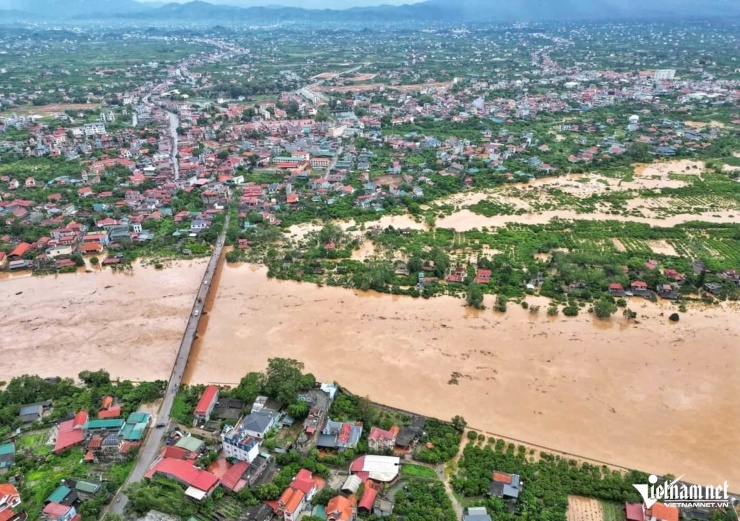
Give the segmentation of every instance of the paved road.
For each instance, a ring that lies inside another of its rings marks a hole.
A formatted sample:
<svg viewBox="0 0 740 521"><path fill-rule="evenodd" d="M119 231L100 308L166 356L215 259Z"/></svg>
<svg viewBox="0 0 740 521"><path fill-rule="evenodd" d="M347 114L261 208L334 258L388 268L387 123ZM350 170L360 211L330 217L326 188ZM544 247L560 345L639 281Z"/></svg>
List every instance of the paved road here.
<svg viewBox="0 0 740 521"><path fill-rule="evenodd" d="M229 225L230 217L227 213L222 232L217 242L195 299L180 347L169 380L163 402L154 423L138 453L136 465L126 481L114 498L108 512L115 514L122 514L127 503L128 499L123 492L128 485L142 480L145 473L154 461L159 451L163 441L166 428L156 428L157 424L167 426L176 391L179 387L186 367L199 321L212 279L224 246L226 231Z"/></svg>

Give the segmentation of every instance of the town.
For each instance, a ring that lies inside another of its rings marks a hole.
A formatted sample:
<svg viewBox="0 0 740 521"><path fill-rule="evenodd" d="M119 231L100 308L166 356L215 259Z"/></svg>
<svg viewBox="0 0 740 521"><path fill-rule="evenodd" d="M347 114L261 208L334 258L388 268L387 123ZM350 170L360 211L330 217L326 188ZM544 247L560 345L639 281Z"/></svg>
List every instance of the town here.
<svg viewBox="0 0 740 521"><path fill-rule="evenodd" d="M0 384L0 521L174 520L221 521L489 520L724 521L737 518L733 508L680 508L660 502L647 506L633 485L648 482L648 472L487 432L469 417L439 418L405 410L403 395L391 406L351 392L356 382L325 373L319 381L299 360L267 354L268 366L229 385L227 379L188 379L198 353L190 357L191 342L204 342L223 269L254 269L271 279L350 289L365 295L403 295L416 304L454 297L470 316L504 321L520 311L529 327L541 317L556 324L591 316L595 327L669 326L684 327L707 309L730 324L711 328L729 343L740 289L740 89L735 20L667 22L396 26L337 22L321 28L296 24L169 27L129 24L98 27L7 26L0 37L0 288L28 281L67 284L74 296L63 303L25 288L3 293L8 309L1 325L33 346L28 351L6 355L26 359L71 337L43 332L53 313L88 300L107 284L83 294L81 282L109 275L126 288L105 306L104 324L92 324L71 342L105 354L112 367L91 371L84 352L59 359L60 372L38 375L32 362ZM185 288L177 266L212 259L194 292L171 304L157 301L156 310L172 310L178 321L162 351L169 381L111 377L113 365L155 365L140 352L154 345L146 330L160 315L121 319L114 308L136 287L136 273L149 269ZM143 332L137 345L115 352L107 322ZM450 365L448 381L432 383L445 393L474 379ZM239 323L251 322L245 288L239 288ZM252 351L230 361L235 367L258 360ZM476 367L504 373L510 359ZM17 321L14 314L29 309L39 316ZM336 313L332 324L357 319ZM349 337L360 346L361 324ZM421 327L406 327L405 335L421 334ZM696 335L682 328L680 343ZM610 416L617 409L597 397ZM490 407L505 398L492 392ZM409 394L416 383L406 373Z"/></svg>

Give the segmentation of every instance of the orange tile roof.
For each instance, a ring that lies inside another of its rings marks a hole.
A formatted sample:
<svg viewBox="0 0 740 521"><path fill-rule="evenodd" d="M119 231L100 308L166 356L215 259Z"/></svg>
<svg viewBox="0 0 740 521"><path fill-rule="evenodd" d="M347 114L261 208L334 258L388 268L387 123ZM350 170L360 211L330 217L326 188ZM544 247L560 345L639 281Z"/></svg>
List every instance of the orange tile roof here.
<svg viewBox="0 0 740 521"><path fill-rule="evenodd" d="M656 519L666 521L679 521L679 510L675 507L666 505L657 501L650 510L650 516Z"/></svg>

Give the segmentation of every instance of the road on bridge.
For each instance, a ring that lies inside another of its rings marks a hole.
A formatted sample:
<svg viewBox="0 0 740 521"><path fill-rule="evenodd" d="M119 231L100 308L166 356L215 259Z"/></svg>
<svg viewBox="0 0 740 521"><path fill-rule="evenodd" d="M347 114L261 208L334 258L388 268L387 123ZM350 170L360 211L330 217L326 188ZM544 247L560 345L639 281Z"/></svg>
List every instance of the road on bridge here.
<svg viewBox="0 0 740 521"><path fill-rule="evenodd" d="M154 425L150 429L139 451L135 466L126 481L113 499L108 513L117 514L122 514L129 500L123 492L129 484L141 481L145 473L154 461L159 451L169 424L169 417L176 393L181 384L199 322L212 280L221 256L231 215L227 214L222 231L218 239L194 301L187 325L169 380L164 398Z"/></svg>

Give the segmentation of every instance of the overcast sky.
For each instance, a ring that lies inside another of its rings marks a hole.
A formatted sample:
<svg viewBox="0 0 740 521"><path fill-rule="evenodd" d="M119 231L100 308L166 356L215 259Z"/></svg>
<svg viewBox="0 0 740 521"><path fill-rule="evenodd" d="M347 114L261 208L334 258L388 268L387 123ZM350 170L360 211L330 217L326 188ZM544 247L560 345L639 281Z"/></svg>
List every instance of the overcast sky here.
<svg viewBox="0 0 740 521"><path fill-rule="evenodd" d="M262 5L303 7L304 8L326 8L339 9L363 6L382 5L380 4L395 5L417 3L424 0L205 0L211 3L235 5L247 7ZM166 3L170 1L181 3L185 3L191 0L138 0L142 2L149 2Z"/></svg>

